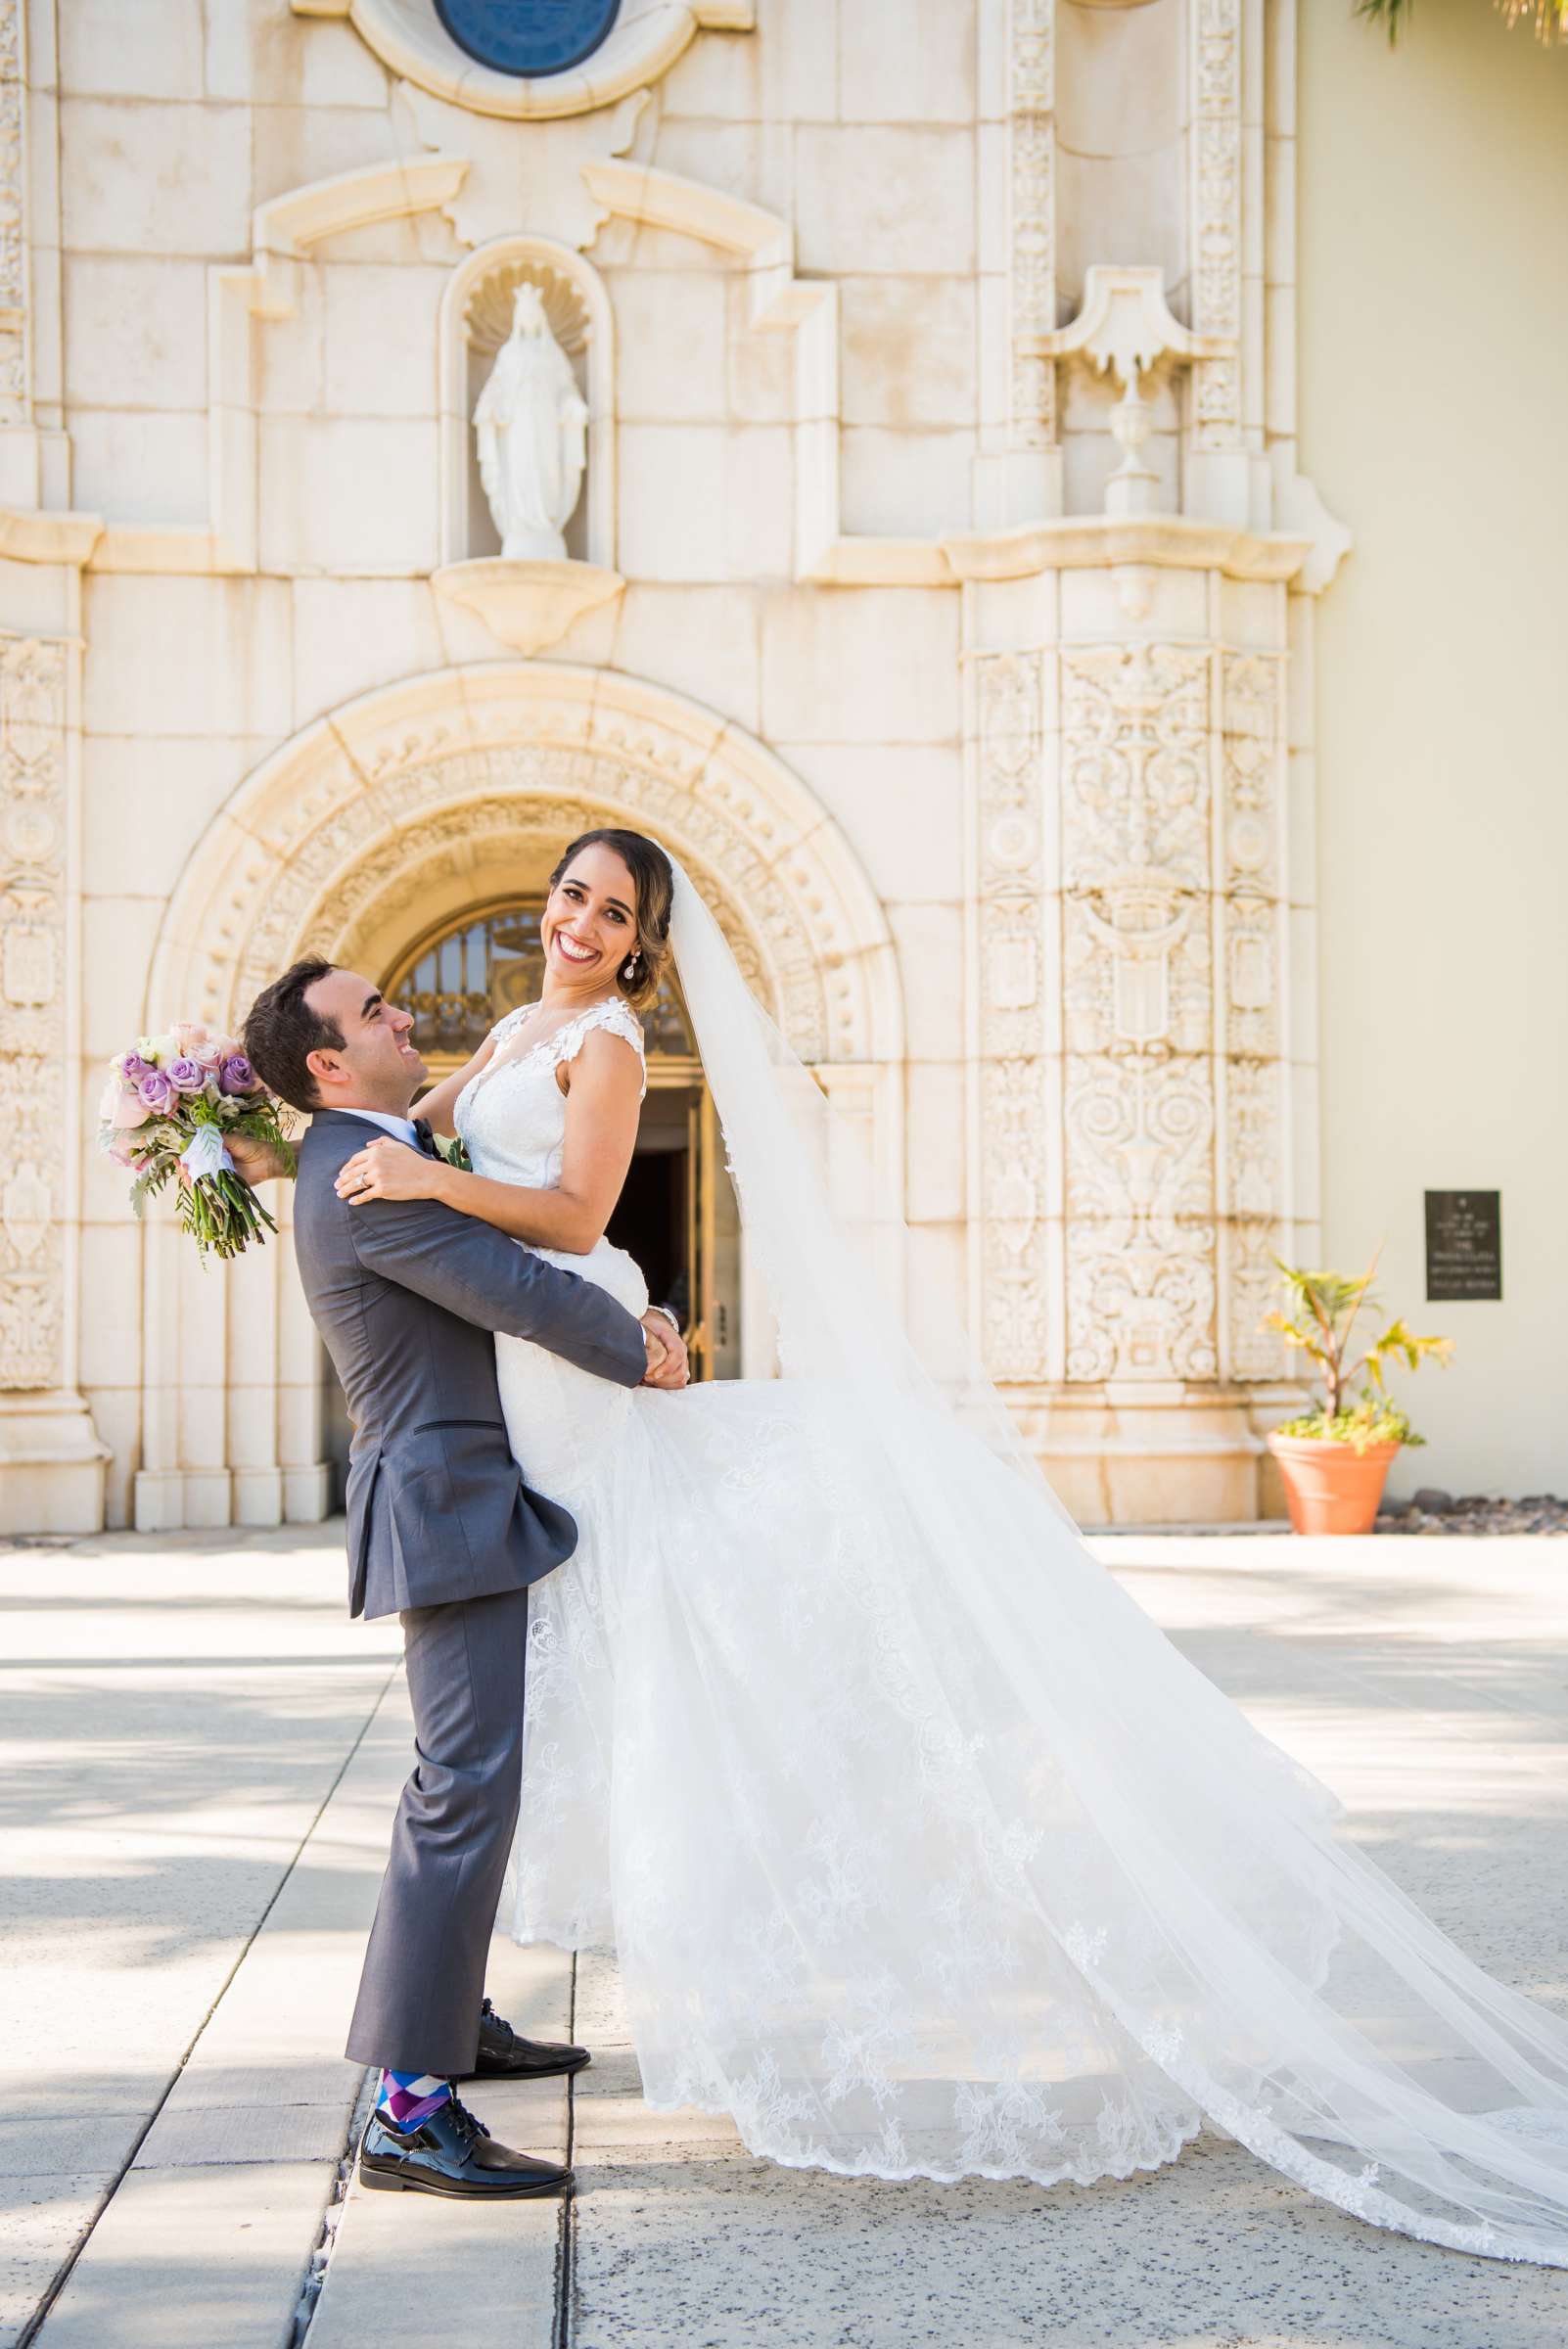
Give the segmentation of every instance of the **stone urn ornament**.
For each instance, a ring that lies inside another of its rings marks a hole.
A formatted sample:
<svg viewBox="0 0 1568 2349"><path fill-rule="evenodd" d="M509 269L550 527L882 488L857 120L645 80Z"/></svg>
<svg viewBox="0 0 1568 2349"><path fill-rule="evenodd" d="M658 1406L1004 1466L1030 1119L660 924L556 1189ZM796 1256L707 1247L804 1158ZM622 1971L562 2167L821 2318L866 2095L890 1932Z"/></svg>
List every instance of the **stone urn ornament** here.
<svg viewBox="0 0 1568 2349"><path fill-rule="evenodd" d="M1293 1532L1308 1534L1361 1535L1374 1529L1387 1473L1400 1449L1424 1443L1385 1388L1385 1367L1396 1360L1414 1371L1428 1358L1446 1366L1453 1352L1451 1338L1414 1335L1401 1317L1389 1320L1357 1360L1352 1359L1352 1333L1363 1308L1377 1310L1372 1288L1376 1256L1364 1274L1353 1279L1332 1271L1309 1271L1274 1261L1287 1294L1288 1309L1268 1313L1263 1324L1312 1359L1325 1392L1320 1406L1273 1429L1266 1440L1280 1468Z"/></svg>
<svg viewBox="0 0 1568 2349"><path fill-rule="evenodd" d="M500 349L473 412L482 482L501 542L502 560L566 560L565 529L578 503L586 458L588 408L577 388L571 362L551 332L538 287L525 280L515 291L512 331Z"/></svg>

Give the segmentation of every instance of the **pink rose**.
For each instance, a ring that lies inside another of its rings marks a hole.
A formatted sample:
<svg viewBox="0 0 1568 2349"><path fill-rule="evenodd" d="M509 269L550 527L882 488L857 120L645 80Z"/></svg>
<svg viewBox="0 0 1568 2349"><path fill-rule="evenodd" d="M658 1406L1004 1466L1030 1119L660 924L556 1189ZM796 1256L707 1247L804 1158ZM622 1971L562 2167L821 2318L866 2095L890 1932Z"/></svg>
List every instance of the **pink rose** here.
<svg viewBox="0 0 1568 2349"><path fill-rule="evenodd" d="M147 1123L151 1114L149 1109L137 1093L121 1090L117 1091L110 1112L109 1123L118 1131L126 1132L134 1130Z"/></svg>
<svg viewBox="0 0 1568 2349"><path fill-rule="evenodd" d="M127 1084L112 1072L107 1082L99 1103L98 1116L101 1124L122 1130L131 1130L146 1123L149 1113L132 1084Z"/></svg>
<svg viewBox="0 0 1568 2349"><path fill-rule="evenodd" d="M179 1022L172 1024L169 1034L178 1055L194 1054L194 1047L208 1040L209 1032L205 1024Z"/></svg>
<svg viewBox="0 0 1568 2349"><path fill-rule="evenodd" d="M199 1066L209 1073L217 1071L226 1055L228 1048L224 1039L208 1038L192 1044L189 1049L189 1057Z"/></svg>

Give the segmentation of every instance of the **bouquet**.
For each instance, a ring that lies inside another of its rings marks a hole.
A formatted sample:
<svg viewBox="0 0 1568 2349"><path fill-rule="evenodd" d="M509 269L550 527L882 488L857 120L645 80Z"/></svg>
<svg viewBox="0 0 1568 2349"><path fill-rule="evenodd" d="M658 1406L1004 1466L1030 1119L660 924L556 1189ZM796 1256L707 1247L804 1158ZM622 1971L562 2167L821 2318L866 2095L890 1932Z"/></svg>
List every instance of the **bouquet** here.
<svg viewBox="0 0 1568 2349"><path fill-rule="evenodd" d="M148 1198L176 1180L178 1220L192 1234L204 1260L212 1252L228 1260L278 1226L236 1171L224 1137L241 1135L273 1145L284 1170L292 1172L293 1153L287 1140L289 1113L262 1085L237 1039L212 1034L204 1026L179 1022L163 1035L140 1038L134 1048L115 1056L100 1107L100 1143L110 1156L135 1174L130 1202L139 1216Z"/></svg>

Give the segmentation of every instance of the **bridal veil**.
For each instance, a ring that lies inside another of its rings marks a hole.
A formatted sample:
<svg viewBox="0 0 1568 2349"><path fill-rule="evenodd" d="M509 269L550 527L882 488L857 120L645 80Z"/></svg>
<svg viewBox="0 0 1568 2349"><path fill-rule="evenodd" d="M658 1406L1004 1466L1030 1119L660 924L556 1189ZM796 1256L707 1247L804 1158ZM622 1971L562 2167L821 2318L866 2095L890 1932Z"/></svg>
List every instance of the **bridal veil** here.
<svg viewBox="0 0 1568 2349"><path fill-rule="evenodd" d="M708 1703L730 1706L729 1843L698 1928L722 1941L732 1990L660 2038L659 2005L681 1993L645 1979L639 2046L650 2090L733 2110L749 2145L777 2159L888 2176L1096 2177L1171 2158L1207 2118L1299 2184L1366 2221L1468 2252L1568 2266L1568 2024L1488 1977L1334 1828L1340 1806L1183 1659L1081 1544L961 1339L900 1286L899 1232L861 1160L853 1118L837 1113L751 994L715 922L678 866L670 941L741 1203L746 1246L775 1323L783 1381L817 1433L815 1485L793 1527L788 1484L768 1484L768 1420L758 1418L753 1520L770 1569L750 1604L779 1605L777 1684L725 1693L719 1642ZM793 1536L832 1562L830 1621L804 1639L777 1590ZM767 1784L789 1788L744 1832L748 1752L772 1736ZM701 1817L711 1794L694 1776L673 1798Z"/></svg>

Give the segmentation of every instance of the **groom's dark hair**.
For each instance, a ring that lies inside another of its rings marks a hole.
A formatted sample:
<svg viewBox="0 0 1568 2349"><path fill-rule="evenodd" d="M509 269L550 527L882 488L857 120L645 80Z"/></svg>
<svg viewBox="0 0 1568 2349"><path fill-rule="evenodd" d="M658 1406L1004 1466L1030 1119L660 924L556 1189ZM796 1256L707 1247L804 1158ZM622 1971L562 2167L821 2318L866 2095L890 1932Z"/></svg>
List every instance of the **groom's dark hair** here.
<svg viewBox="0 0 1568 2349"><path fill-rule="evenodd" d="M343 1050L346 1040L337 1023L313 1011L306 999L308 990L337 967L322 958L300 959L257 996L245 1022L243 1036L246 1053L257 1075L270 1089L297 1110L311 1111L321 1106L306 1055L317 1049Z"/></svg>

